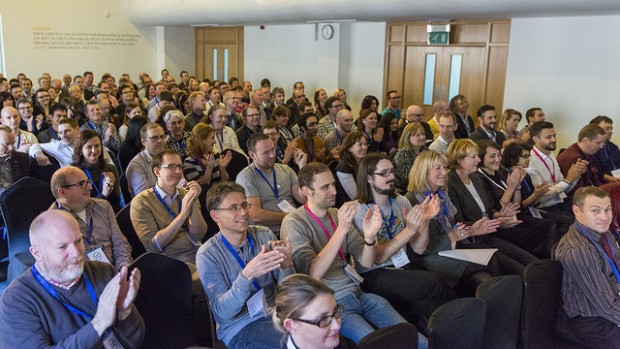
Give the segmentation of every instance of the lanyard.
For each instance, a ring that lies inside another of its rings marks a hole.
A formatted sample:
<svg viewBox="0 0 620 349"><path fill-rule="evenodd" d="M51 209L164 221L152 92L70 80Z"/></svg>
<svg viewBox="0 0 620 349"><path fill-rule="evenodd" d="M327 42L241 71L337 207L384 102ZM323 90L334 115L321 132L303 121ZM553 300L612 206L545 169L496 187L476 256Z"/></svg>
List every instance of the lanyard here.
<svg viewBox="0 0 620 349"><path fill-rule="evenodd" d="M85 236L84 238L89 246L92 248L91 240L93 231L93 220L92 215L89 222L88 232L88 236Z"/></svg>
<svg viewBox="0 0 620 349"><path fill-rule="evenodd" d="M17 148L19 148L21 143L21 134L22 136L21 130L18 130Z"/></svg>
<svg viewBox="0 0 620 349"><path fill-rule="evenodd" d="M224 149L223 145L224 139L224 130L222 130L221 141L219 136L216 131L216 138L220 146L220 151L223 151Z"/></svg>
<svg viewBox="0 0 620 349"><path fill-rule="evenodd" d="M173 218L173 219L177 217L178 214L175 214L163 199L156 188L153 188L153 191L158 199L167 211ZM178 203L178 211L180 214L181 208L181 199L179 194Z"/></svg>
<svg viewBox="0 0 620 349"><path fill-rule="evenodd" d="M254 167L256 171L268 185L272 191L277 200L278 198L279 200L279 193L277 183L276 173L275 168L272 169L273 179L273 186L271 185L263 173L255 166Z"/></svg>
<svg viewBox="0 0 620 349"><path fill-rule="evenodd" d="M97 186L92 177L89 170L87 169L84 170L84 171L87 176L92 183L98 195L100 195L103 188L103 182L104 178L103 173L101 174L99 186Z"/></svg>
<svg viewBox="0 0 620 349"><path fill-rule="evenodd" d="M94 316L90 315L79 309L74 307L60 299L58 293L52 286L37 270L34 264L31 269L33 274L35 278L39 283L48 293L62 304L66 308L72 312L77 314L83 317L91 320ZM92 300L96 307L98 303L97 296L93 286L85 272L82 274L86 286Z"/></svg>
<svg viewBox="0 0 620 349"><path fill-rule="evenodd" d="M363 132L366 138L370 143L372 140L371 136L364 130Z"/></svg>
<svg viewBox="0 0 620 349"><path fill-rule="evenodd" d="M60 140L60 139L57 133L53 128L53 127L50 126L49 128L51 135L52 133L53 139Z"/></svg>
<svg viewBox="0 0 620 349"><path fill-rule="evenodd" d="M335 133L339 141L339 143L337 144L341 145L343 141L342 137L339 132L338 129L335 129Z"/></svg>
<svg viewBox="0 0 620 349"><path fill-rule="evenodd" d="M503 191L505 192L507 188L507 184L502 180L500 178L501 184L496 182L492 178L488 176L484 170L480 168L478 168L478 172L482 174L483 176L497 187Z"/></svg>
<svg viewBox="0 0 620 349"><path fill-rule="evenodd" d="M325 226L319 219L310 209L307 203L304 206L307 212L310 216L321 228L324 232L328 239L328 240L332 238L329 232ZM329 212L328 211L327 215L330 221L332 227L334 231L337 229L337 225L329 214ZM342 251L342 247L340 247L339 250L338 254L343 261L345 260L344 255Z"/></svg>
<svg viewBox="0 0 620 349"><path fill-rule="evenodd" d="M314 153L315 149L314 147L315 145L314 140L314 136L311 141L312 146L310 149L308 146L305 139L302 137L304 144L306 148L309 159L309 162L313 161L314 157ZM312 153L311 151L312 149Z"/></svg>
<svg viewBox="0 0 620 349"><path fill-rule="evenodd" d="M98 128L95 124L90 121L87 122L87 127L92 130L98 131L99 133Z"/></svg>
<svg viewBox="0 0 620 349"><path fill-rule="evenodd" d="M393 239L393 234L392 236L391 230L394 225L395 218L394 215L392 204L392 199L390 196L389 200L390 210L390 214L389 221L387 221L383 215L382 213L382 218L383 222L387 225L387 233L390 240Z"/></svg>
<svg viewBox="0 0 620 349"><path fill-rule="evenodd" d="M222 241L227 248L230 252L233 255L240 266L242 270L246 267L246 264L228 241L222 233L221 235ZM254 243L251 234L250 235L248 231L247 236L247 237L250 249L250 256L251 256L250 260L255 257L254 256ZM261 288L256 281L257 280L252 280L253 285L259 290L261 290Z"/></svg>
<svg viewBox="0 0 620 349"><path fill-rule="evenodd" d="M619 285L620 285L620 272L617 267L615 263L615 261L612 261L605 252L598 242L595 241L586 235L584 231L576 224L573 224L577 231L578 231L592 243L595 247L603 256L610 266L614 274ZM615 260L615 254L612 247L612 254Z"/></svg>
<svg viewBox="0 0 620 349"><path fill-rule="evenodd" d="M552 162L553 172L551 170L544 159L542 157L538 151L534 148L532 150L536 156L540 159L543 164L547 169L549 173L554 184L556 183L555 168Z"/></svg>
<svg viewBox="0 0 620 349"><path fill-rule="evenodd" d="M445 190L441 189L440 189L436 192L440 199L441 210L441 214L446 217L448 217L449 213L448 207L445 196L446 194ZM425 197L431 197L432 193L430 190L426 190L424 194Z"/></svg>

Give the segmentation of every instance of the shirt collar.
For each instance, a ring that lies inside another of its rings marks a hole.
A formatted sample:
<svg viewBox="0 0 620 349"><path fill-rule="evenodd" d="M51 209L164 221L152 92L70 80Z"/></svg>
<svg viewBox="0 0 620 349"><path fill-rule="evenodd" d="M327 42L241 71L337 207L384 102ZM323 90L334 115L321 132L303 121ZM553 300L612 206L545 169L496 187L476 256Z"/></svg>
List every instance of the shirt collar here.
<svg viewBox="0 0 620 349"><path fill-rule="evenodd" d="M179 195L178 187L177 189L176 187L175 192L171 198L157 183L154 187L154 191L155 189L163 199L169 198L168 199L171 201L175 200Z"/></svg>

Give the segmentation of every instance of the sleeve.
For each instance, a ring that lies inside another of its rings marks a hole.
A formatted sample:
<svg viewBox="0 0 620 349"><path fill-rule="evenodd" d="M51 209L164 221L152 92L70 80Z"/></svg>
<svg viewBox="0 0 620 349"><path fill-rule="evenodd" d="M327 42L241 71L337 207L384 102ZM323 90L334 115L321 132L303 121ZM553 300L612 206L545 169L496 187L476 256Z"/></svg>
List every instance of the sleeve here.
<svg viewBox="0 0 620 349"><path fill-rule="evenodd" d="M243 311L247 300L250 298L251 293L254 288L252 282L243 276L240 271L230 286L224 273L226 261L219 261L214 253L210 253L210 249L216 250L215 246L211 246L200 253L198 253L196 259L196 266L203 286L206 293L213 313L219 318L223 320L230 320Z"/></svg>
<svg viewBox="0 0 620 349"><path fill-rule="evenodd" d="M357 186L354 178L352 174L349 174L341 172L336 172L337 177L346 193L349 197L352 200L356 198L357 196Z"/></svg>
<svg viewBox="0 0 620 349"><path fill-rule="evenodd" d="M121 232L115 217L112 207L108 204L106 207L107 213L107 217L110 217L111 231L111 240L115 263L116 269L120 270L122 266L129 266L133 260L131 256L132 249L127 240L125 236Z"/></svg>
<svg viewBox="0 0 620 349"><path fill-rule="evenodd" d="M310 229L289 214L284 219L281 226L280 235L283 240L290 238L293 251L293 263L296 271L305 274L309 274L310 267L314 259L318 253L312 246L308 234L312 233Z"/></svg>
<svg viewBox="0 0 620 349"><path fill-rule="evenodd" d="M606 276L602 273L601 260L598 253L594 253L584 246L577 248L573 248L569 250L564 254L560 254L557 258L562 264L565 273L570 274L592 306L597 309L598 314L603 317L616 324L620 324L620 303L617 296L617 289L614 289L613 284L617 282L614 275Z"/></svg>
<svg viewBox="0 0 620 349"><path fill-rule="evenodd" d="M564 178L560 171L555 175L558 176L556 183L552 183L552 180L543 174L541 171L547 171L547 170L542 163L542 161L534 157L533 157L528 168L526 170L530 176L533 184L536 186L546 182L550 184L549 190L544 196L540 198L539 202L543 203L552 199L556 196L570 189L572 186L563 180Z"/></svg>
<svg viewBox="0 0 620 349"><path fill-rule="evenodd" d="M227 132L230 137L231 143L231 148L237 151L246 156L247 156L245 152L241 148L239 144L237 136L231 128L229 132L228 130Z"/></svg>
<svg viewBox="0 0 620 349"><path fill-rule="evenodd" d="M435 254L441 251L448 250L452 249L452 244L448 234L443 232L440 224L434 219L429 222L429 237L428 244L426 250L423 254L428 255Z"/></svg>
<svg viewBox="0 0 620 349"><path fill-rule="evenodd" d="M468 225L472 225L476 220L467 220L463 213L464 208L462 204L461 199L458 193L459 189L457 188L457 184L448 182L448 187L449 185L448 193L451 201L457 209L457 211L454 217L454 222L463 222ZM471 205L476 205L476 203L472 201Z"/></svg>
<svg viewBox="0 0 620 349"><path fill-rule="evenodd" d="M148 188L147 179L144 172L145 169L136 161L135 157L130 163L126 171L129 184L129 189L132 195L136 196L137 195Z"/></svg>
<svg viewBox="0 0 620 349"><path fill-rule="evenodd" d="M253 171L253 166L248 166L242 171L238 175L236 179L236 183L242 186L245 190L246 197L251 198L260 197L261 195L258 186L255 182L253 177L251 171Z"/></svg>
<svg viewBox="0 0 620 349"><path fill-rule="evenodd" d="M132 305L132 310L129 316L120 322L119 320L114 328L114 333L125 348L139 348L143 341L145 334L145 323L142 317L139 313L135 305Z"/></svg>
<svg viewBox="0 0 620 349"><path fill-rule="evenodd" d="M201 176L198 164L194 158L190 156L189 156L185 158L183 165L183 173L187 181L198 180Z"/></svg>
<svg viewBox="0 0 620 349"><path fill-rule="evenodd" d="M159 229L156 218L153 213L148 204L148 200L145 194L149 194L144 192L143 194L138 196L131 201L130 205L130 215L133 226L140 240L148 252L155 252L159 253L163 252L155 240L155 236Z"/></svg>

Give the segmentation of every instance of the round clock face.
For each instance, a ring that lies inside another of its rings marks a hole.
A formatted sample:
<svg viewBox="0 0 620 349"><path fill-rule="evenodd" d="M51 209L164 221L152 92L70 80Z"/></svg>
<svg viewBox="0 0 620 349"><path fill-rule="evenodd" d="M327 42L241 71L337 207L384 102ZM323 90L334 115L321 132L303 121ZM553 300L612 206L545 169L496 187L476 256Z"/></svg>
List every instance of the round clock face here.
<svg viewBox="0 0 620 349"><path fill-rule="evenodd" d="M334 34L334 29L332 25L328 24L324 25L323 25L321 30L322 36L325 40L330 40L333 38Z"/></svg>

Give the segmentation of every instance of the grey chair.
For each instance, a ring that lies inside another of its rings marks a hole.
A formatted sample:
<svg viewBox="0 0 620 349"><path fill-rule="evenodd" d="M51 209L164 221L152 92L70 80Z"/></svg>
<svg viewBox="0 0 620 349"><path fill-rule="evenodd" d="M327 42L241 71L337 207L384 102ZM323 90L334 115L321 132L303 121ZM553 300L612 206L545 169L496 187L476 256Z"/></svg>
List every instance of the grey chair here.
<svg viewBox="0 0 620 349"><path fill-rule="evenodd" d="M475 297L486 301L487 308L483 341L481 348L503 348L507 349L512 348L516 348L518 344L519 322L521 310L522 298L522 278L516 275L507 275L495 277L486 281L477 288Z"/></svg>
<svg viewBox="0 0 620 349"><path fill-rule="evenodd" d="M464 298L451 301L436 309L430 316L427 329L427 334L430 349L452 349L456 348L465 349L477 349L481 348L485 325L485 321L487 308L484 300L476 298Z"/></svg>

